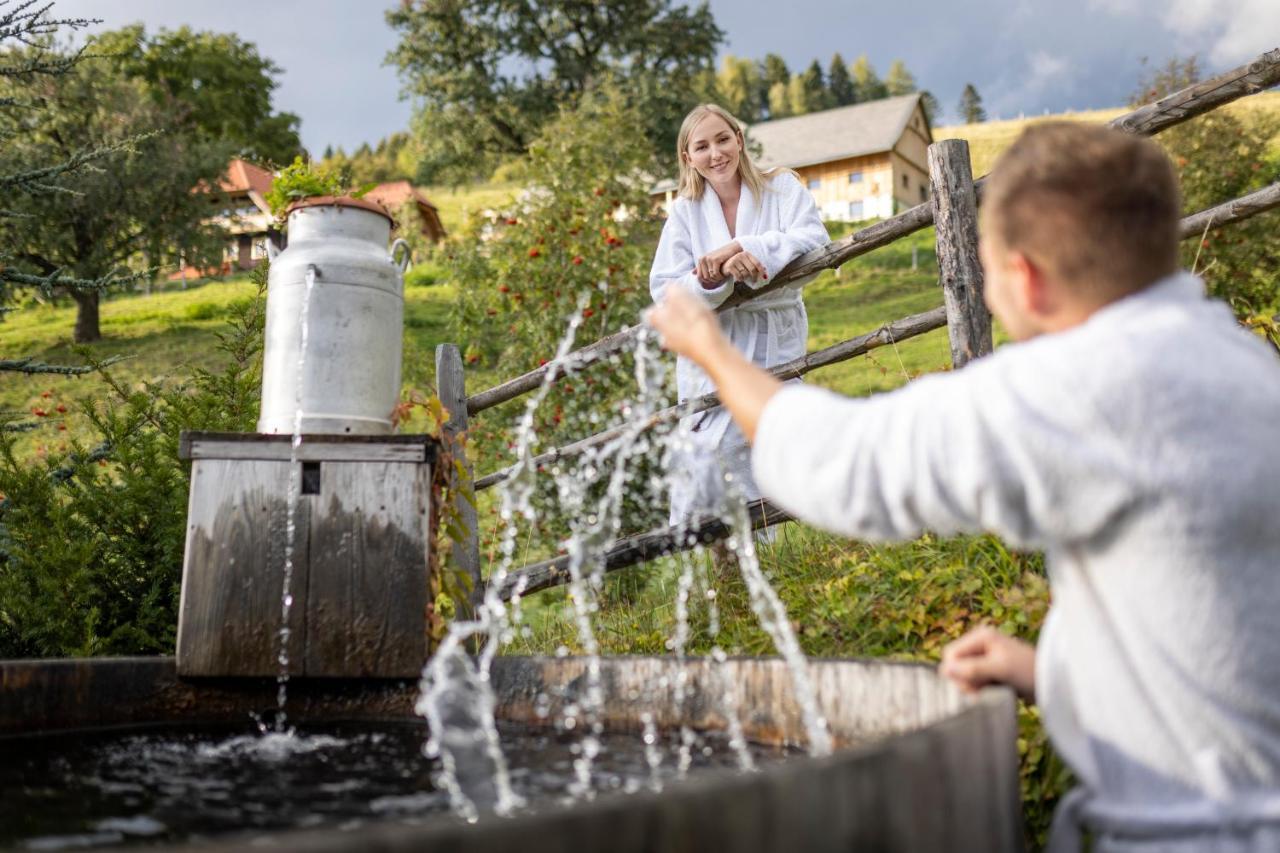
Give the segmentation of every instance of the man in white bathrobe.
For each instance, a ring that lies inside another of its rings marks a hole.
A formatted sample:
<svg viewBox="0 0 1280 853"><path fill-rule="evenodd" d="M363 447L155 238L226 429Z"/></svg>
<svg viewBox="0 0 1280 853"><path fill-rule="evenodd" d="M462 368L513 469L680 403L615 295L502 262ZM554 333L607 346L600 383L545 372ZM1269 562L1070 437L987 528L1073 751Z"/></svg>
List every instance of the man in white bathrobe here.
<svg viewBox="0 0 1280 853"><path fill-rule="evenodd" d="M764 495L794 515L829 530L866 538L911 538L923 532L994 531L1016 546L1046 550L1054 600L1036 648L986 628L969 633L944 651L941 671L967 689L1003 682L1040 707L1050 738L1081 781L1059 808L1050 849L1077 850L1082 827L1101 851L1280 850L1280 409L1280 360L1264 343L1239 328L1226 306L1206 299L1199 279L1176 270L1179 202L1173 169L1154 143L1094 125L1050 124L1029 129L1003 156L984 192L982 251L987 305L1017 341L957 372L924 377L893 393L853 401L813 387L784 387L726 345L706 308L674 294L650 313L667 346L704 367L752 444L756 478Z"/></svg>

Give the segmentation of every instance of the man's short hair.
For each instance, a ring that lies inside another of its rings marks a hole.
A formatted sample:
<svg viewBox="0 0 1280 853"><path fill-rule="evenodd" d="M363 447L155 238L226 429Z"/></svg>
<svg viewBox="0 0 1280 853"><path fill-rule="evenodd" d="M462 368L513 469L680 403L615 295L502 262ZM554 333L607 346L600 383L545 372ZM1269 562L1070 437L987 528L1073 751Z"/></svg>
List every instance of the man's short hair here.
<svg viewBox="0 0 1280 853"><path fill-rule="evenodd" d="M1139 290L1177 270L1181 199L1176 177L1167 155L1152 141L1098 125L1059 121L1032 125L1001 156L983 190L983 227L1004 250L1022 252L1049 275L1083 293L1112 297Z"/></svg>

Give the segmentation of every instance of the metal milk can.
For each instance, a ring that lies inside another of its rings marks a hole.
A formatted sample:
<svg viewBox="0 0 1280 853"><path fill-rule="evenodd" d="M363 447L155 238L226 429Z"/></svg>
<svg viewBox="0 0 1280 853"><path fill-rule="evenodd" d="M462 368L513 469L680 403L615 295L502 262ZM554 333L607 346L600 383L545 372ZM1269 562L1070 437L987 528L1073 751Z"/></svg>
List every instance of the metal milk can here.
<svg viewBox="0 0 1280 853"><path fill-rule="evenodd" d="M298 201L288 212L288 248L273 255L269 271L261 406L258 433L292 434L300 424L300 432L311 434L387 434L393 431L392 414L400 395L403 312L403 275L409 260L408 244L399 239L387 250L393 220L383 207L362 199L323 197ZM309 277L314 278L303 315Z"/></svg>

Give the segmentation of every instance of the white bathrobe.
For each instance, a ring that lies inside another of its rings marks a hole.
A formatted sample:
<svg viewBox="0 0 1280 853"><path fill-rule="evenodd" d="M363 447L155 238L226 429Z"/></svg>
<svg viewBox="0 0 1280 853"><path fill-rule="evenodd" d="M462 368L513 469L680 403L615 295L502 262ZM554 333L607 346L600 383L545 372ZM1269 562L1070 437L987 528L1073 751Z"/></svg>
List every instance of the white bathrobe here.
<svg viewBox="0 0 1280 853"><path fill-rule="evenodd" d="M714 308L732 294L733 282L728 280L715 289L704 289L693 273L697 259L735 240L762 263L770 280L795 257L830 242L810 192L790 173L781 173L767 179L763 198L757 199L746 185L742 188L732 237L719 200L709 183L700 200L679 198L674 202L660 239L650 275L650 289L655 303L672 283L701 296ZM750 452L744 437L723 407L686 418L681 427L683 447L673 468L671 519L673 525L716 509L725 491L724 474L729 474L745 500L760 497L750 472ZM718 314L722 329L733 344L759 366L771 367L804 355L809 328L800 289L810 278ZM681 402L714 391L714 385L702 370L687 359L677 358L677 389Z"/></svg>
<svg viewBox="0 0 1280 853"><path fill-rule="evenodd" d="M1080 327L1006 347L958 372L922 378L894 393L856 401L810 387L785 388L768 403L760 421L752 460L763 494L793 514L834 532L873 539L915 537L923 531L993 531L1015 545L1047 551L1053 600L1038 646L1036 692L1050 738L1083 784L1060 809L1051 850L1072 849L1077 819L1102 833L1098 850L1280 850L1280 361L1265 343L1241 330L1223 304L1206 300L1199 279L1182 273L1100 310Z"/></svg>

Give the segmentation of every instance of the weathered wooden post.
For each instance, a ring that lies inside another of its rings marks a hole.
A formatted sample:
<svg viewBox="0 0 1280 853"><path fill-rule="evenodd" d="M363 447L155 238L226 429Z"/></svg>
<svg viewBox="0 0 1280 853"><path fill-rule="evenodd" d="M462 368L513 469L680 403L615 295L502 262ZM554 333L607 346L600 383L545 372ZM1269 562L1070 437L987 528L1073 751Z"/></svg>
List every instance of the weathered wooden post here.
<svg viewBox="0 0 1280 853"><path fill-rule="evenodd" d="M478 539L478 523L475 505L473 465L466 455L464 443L458 440L468 428L468 416L464 368L458 347L454 344L439 344L436 349L437 392L441 402L450 415L444 426L442 436L447 456L461 463L460 469L456 463L450 472L457 521L465 531L465 540L453 543L452 552L454 563L470 578L472 587L470 599L459 603L464 618L470 618L482 596ZM463 477L465 482L456 482L457 477Z"/></svg>
<svg viewBox="0 0 1280 853"><path fill-rule="evenodd" d="M953 368L961 368L972 359L990 353L992 349L991 317L983 299L983 276L978 254L977 205L967 142L956 138L933 143L928 149L928 160L932 189L931 201L935 220L937 257L947 316Z"/></svg>

